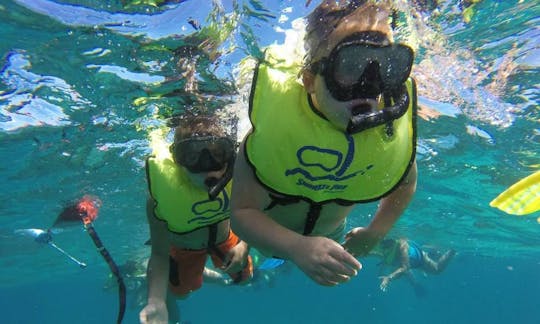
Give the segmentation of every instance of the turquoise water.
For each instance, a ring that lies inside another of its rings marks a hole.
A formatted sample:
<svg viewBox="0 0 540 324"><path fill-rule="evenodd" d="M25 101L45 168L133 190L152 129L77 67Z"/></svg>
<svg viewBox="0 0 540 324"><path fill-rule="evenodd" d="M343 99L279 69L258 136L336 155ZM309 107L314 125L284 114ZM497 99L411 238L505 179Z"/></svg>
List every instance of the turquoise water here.
<svg viewBox="0 0 540 324"><path fill-rule="evenodd" d="M0 203L0 301L5 323L114 323L118 304L116 290L103 288L110 272L81 226L71 226L54 234L56 244L89 265L83 270L55 250L14 232L19 229L48 228L66 204L88 193L97 196L104 202L94 227L118 264L148 256L148 233L144 211L146 183L142 164L149 151L148 134L166 118L192 105L197 98L185 91L189 79L179 64L196 55L196 82L203 98L215 108L238 109L245 94L236 82L238 62L247 54L258 55L265 45L283 42L294 21L310 11L302 1L222 1L221 7L212 6L212 1L179 1L161 7L123 6L121 1L90 1L0 0L0 157L1 190ZM179 304L185 323L437 323L537 323L540 285L540 227L537 213L526 217L510 216L488 206L490 201L511 184L539 169L540 117L540 5L538 1L481 1L469 24L464 23L457 1L441 1L440 13L422 14L428 18L409 25L402 14L399 30L418 43L414 74L418 83L422 113L418 123L418 147L419 183L414 201L393 230L394 235L405 236L438 249L454 248L459 254L444 273L438 276L416 275L428 294L420 298L404 280L393 283L387 293L380 292L376 260L365 259L363 271L347 285L330 289L315 285L293 267L280 271L272 282L249 287L224 288L208 285ZM359 206L350 218L349 227L366 225L376 207L375 203ZM137 323L137 289L128 289L129 304L124 323ZM193 47L210 38L204 51L193 52Z"/></svg>

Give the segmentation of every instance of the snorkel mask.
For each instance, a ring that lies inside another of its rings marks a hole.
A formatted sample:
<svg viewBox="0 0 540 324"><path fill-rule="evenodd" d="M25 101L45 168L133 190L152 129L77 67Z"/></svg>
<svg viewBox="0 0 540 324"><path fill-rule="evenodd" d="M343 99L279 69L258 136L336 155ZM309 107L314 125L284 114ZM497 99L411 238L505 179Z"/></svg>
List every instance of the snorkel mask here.
<svg viewBox="0 0 540 324"><path fill-rule="evenodd" d="M329 55L311 64L309 68L314 73L320 74L324 79L327 88L334 99L344 102L359 99L369 99L376 100L382 93L384 100L384 108L379 110L375 106L365 103L353 109L353 114L347 128L347 133L355 133L390 122L402 116L407 110L410 99L406 90L405 83L410 74L414 58L413 50L408 46L401 44L390 44L387 38L383 33L372 31L356 33L346 38L335 47Z"/></svg>
<svg viewBox="0 0 540 324"><path fill-rule="evenodd" d="M172 144L170 148L174 161L178 164L186 168L190 173L201 173L222 170L227 164L227 168L222 178L219 179L211 178L204 182L209 188L209 198L213 200L232 178L235 156L235 146L232 140L226 137L208 136L187 138Z"/></svg>

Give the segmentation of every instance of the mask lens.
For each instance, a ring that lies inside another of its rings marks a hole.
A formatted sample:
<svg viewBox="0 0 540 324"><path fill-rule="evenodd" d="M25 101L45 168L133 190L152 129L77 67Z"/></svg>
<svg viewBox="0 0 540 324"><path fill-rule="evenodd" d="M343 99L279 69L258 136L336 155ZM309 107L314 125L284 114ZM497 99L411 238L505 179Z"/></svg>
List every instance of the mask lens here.
<svg viewBox="0 0 540 324"><path fill-rule="evenodd" d="M234 146L231 140L226 138L212 137L202 137L200 138L191 138L181 141L173 146L173 156L175 161L179 164L185 167L191 172L195 173L221 170L229 160L233 157L234 151Z"/></svg>
<svg viewBox="0 0 540 324"><path fill-rule="evenodd" d="M372 54L370 55L372 51L366 46L348 46L341 49L335 54L334 62L333 77L337 83L343 86L350 86L357 82L360 79L368 65L373 64L374 59Z"/></svg>
<svg viewBox="0 0 540 324"><path fill-rule="evenodd" d="M192 140L185 140L175 145L174 156L175 161L181 165L186 166L191 166L196 164L198 160L203 147L200 146L196 141Z"/></svg>
<svg viewBox="0 0 540 324"><path fill-rule="evenodd" d="M400 87L407 79L409 77L413 62L413 54L412 49L404 45L395 45L386 48L386 53L380 52L384 54L380 59L381 67L380 72L383 83L389 87L387 88L395 89Z"/></svg>
<svg viewBox="0 0 540 324"><path fill-rule="evenodd" d="M328 69L325 76L327 78L332 78L331 84L343 88L355 88L360 92L364 88L376 85L384 89L395 89L402 85L409 76L413 61L413 52L409 47L400 44L396 45L379 47L371 45L354 43L350 43L338 47L335 52L330 56Z"/></svg>

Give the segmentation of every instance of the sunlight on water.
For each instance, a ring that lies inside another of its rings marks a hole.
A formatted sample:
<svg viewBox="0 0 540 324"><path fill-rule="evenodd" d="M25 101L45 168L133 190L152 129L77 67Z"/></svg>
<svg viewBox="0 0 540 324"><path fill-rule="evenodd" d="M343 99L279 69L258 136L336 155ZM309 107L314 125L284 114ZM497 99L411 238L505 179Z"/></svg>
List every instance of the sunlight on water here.
<svg viewBox="0 0 540 324"><path fill-rule="evenodd" d="M69 109L78 109L82 106L91 103L85 99L70 85L58 77L39 75L31 72L31 64L24 52L14 52L8 54L5 58L6 62L2 69L2 73L0 77L5 88L0 94L0 101L2 109L2 117L0 129L7 132L30 126L66 126L70 124L70 118L64 111L63 107L69 107Z"/></svg>

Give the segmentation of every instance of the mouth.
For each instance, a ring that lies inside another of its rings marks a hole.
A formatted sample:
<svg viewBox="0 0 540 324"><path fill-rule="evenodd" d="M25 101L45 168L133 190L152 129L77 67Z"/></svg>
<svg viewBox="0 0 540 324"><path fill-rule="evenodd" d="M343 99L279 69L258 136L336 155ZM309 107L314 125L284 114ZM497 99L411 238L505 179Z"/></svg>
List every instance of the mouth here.
<svg viewBox="0 0 540 324"><path fill-rule="evenodd" d="M209 177L204 180L205 185L209 188L212 188L214 186L219 182L219 179L215 177Z"/></svg>
<svg viewBox="0 0 540 324"><path fill-rule="evenodd" d="M353 116L375 112L377 109L377 101L372 99L359 99L361 100L356 100L352 101L350 106L349 107L350 112Z"/></svg>

